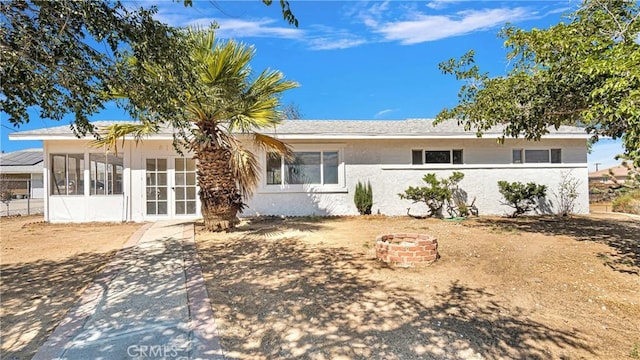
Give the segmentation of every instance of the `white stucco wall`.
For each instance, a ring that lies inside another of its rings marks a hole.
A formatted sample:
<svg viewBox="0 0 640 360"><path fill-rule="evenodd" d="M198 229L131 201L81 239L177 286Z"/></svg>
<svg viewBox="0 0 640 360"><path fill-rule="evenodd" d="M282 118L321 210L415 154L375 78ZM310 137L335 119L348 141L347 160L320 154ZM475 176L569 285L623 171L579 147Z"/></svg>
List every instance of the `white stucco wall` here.
<svg viewBox="0 0 640 360"><path fill-rule="evenodd" d="M91 147L89 141L81 140L57 140L53 141L44 141L45 158L43 175L45 188L48 195L45 199L45 219L51 222L79 222L102 221L116 222L125 221L144 221L174 218L200 218L200 206L198 201L196 205L197 211L196 215L179 215L171 214L146 216L146 172L145 167L147 158L163 158L167 159L169 174L169 201L173 200L171 190L173 186L173 160L181 156L176 153L170 140L146 140L137 144L132 141L118 144L118 155L123 157L123 193L115 195L88 195L90 182L89 153L102 153L103 149ZM83 195L50 195L50 154L84 154L85 163L84 176L85 190Z"/></svg>
<svg viewBox="0 0 640 360"><path fill-rule="evenodd" d="M405 215L410 206L412 213L419 214L423 209L407 200L400 199L398 195L408 187L422 185L421 179L426 173L434 172L444 178L457 170L466 174L459 186L467 192L469 202L475 197L480 214L504 214L510 209L501 204L497 184L498 180L532 182L549 186L550 211L555 211L556 200L552 193L557 188L563 174L568 172L580 182L576 212L588 213L588 194L586 146L586 139L551 139L538 142L528 142L521 140L508 140L502 145L494 139L429 140L370 140L321 141L314 144L307 141L288 141L296 151L318 149L340 151L340 184L329 187L315 186L267 186L264 179L242 215L285 215L290 216L313 215L356 215L357 211L353 202L354 189L358 181L371 181L374 198L373 212L388 215ZM173 159L180 156L174 151L171 140L145 140L138 144L128 140L118 151L124 159L123 183L124 195L88 195L89 167L85 166L85 195L62 196L62 195L45 196L45 219L52 222L120 221L143 221L182 217L174 215L146 216L145 162L146 158L168 158L169 172L173 170ZM102 150L91 148L86 140L49 140L44 142L45 158L43 182L48 195L50 154L63 153L84 153L87 165L90 153L98 153ZM464 165L411 165L411 149L433 150L463 149ZM562 148L562 164L511 164L513 148L537 149ZM183 218L201 217L199 200L197 204L198 213ZM264 166L265 154L260 153L260 160ZM171 188L173 179L169 176Z"/></svg>
<svg viewBox="0 0 640 360"><path fill-rule="evenodd" d="M267 191L262 187L250 201L244 215L357 215L357 210L353 202L353 193L358 181L371 181L374 199L373 213L397 216L407 214L407 208L411 208L411 212L417 214L426 210L420 206L399 198L398 194L410 186L422 185L422 177L427 173L434 172L440 177L447 177L454 171L461 171L466 175L459 187L467 192L469 203L475 197L480 214L503 214L509 211L508 207L500 204L501 197L497 184L498 180L530 182L547 185L551 213L556 210L556 200L552 192L557 189L563 174L568 172L581 182L579 187L580 195L576 202L576 213L588 213L588 197L586 143L585 139L544 140L540 142L529 142L522 140L508 140L503 144L497 143L495 139L468 139L464 140L358 140L343 142L322 142L323 147L343 148L345 187L340 191L323 191L317 188L311 191L289 191L283 188L281 192ZM439 164L425 165L411 165L411 149L427 149L431 150L464 149L464 165ZM563 162L559 164L511 164L511 157L513 148L540 149L561 147ZM294 150L309 143L292 142Z"/></svg>
<svg viewBox="0 0 640 360"><path fill-rule="evenodd" d="M90 178L89 159L89 153L99 153L103 150L91 147L88 141L80 140L44 141L44 159L43 182L47 196L45 196L44 210L45 220L52 222L85 222L100 221L115 222L126 221L128 210L126 206L127 201L126 197L129 174L129 164L125 156L124 161L123 181L125 185L124 194L112 195L89 195ZM85 165L84 170L84 195L51 195L50 182L51 154L84 154Z"/></svg>

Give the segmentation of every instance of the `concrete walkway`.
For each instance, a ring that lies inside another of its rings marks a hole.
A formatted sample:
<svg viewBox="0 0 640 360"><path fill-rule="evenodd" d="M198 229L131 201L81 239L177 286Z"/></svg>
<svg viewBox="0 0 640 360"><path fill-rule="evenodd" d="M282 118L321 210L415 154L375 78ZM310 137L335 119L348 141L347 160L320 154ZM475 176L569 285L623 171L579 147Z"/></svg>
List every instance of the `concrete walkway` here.
<svg viewBox="0 0 640 360"><path fill-rule="evenodd" d="M98 276L39 350L34 359L224 359L217 331L196 253L193 224L164 221L145 225L135 234Z"/></svg>

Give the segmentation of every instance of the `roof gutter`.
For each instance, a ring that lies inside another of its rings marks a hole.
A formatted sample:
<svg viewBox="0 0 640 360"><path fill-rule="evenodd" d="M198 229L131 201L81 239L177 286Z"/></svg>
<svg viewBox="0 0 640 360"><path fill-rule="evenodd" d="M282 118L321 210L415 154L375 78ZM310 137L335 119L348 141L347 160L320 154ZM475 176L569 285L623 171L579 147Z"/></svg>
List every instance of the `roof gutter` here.
<svg viewBox="0 0 640 360"><path fill-rule="evenodd" d="M475 134L457 134L448 133L444 134L400 134L396 135L380 134L266 134L282 140L369 140L374 139L387 140L430 139L476 139L480 137ZM79 138L71 134L23 134L18 133L9 135L9 140L88 140L88 137ZM550 133L541 137L545 139L588 139L591 135L584 133ZM173 140L173 134L156 134L142 140ZM503 136L501 133L489 133L484 135L480 138L491 139L497 139ZM130 136L125 136L124 140L135 140ZM508 139L514 139L509 136Z"/></svg>

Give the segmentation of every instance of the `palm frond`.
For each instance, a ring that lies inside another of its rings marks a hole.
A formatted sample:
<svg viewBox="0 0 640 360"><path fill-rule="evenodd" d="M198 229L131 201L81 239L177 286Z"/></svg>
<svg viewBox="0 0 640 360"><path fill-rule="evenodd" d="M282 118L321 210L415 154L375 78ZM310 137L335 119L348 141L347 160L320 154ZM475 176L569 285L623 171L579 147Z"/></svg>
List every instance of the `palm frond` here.
<svg viewBox="0 0 640 360"><path fill-rule="evenodd" d="M295 88L299 86L296 82L284 80L284 75L277 71L265 71L249 84L244 93L238 96L234 116L230 117L230 126L231 130L245 132L250 132L257 129L274 126L282 121L281 113L277 110L280 105L279 95L284 91Z"/></svg>
<svg viewBox="0 0 640 360"><path fill-rule="evenodd" d="M118 140L122 140L122 146L124 146L124 142L127 136L132 136L136 143L140 142L143 138L158 132L159 128L157 124L149 122L144 122L140 123L126 123L114 124L99 128L97 134L98 134L98 138L90 142L90 146L97 147L106 147L107 150L113 149L116 154L118 150L117 146Z"/></svg>
<svg viewBox="0 0 640 360"><path fill-rule="evenodd" d="M285 157L286 158L290 158L292 154L292 150L290 146L284 142L271 136L263 134L256 132L253 133L254 140L254 144L258 147L262 149L266 152L275 152Z"/></svg>
<svg viewBox="0 0 640 360"><path fill-rule="evenodd" d="M235 179L238 187L238 189L243 197L247 197L252 196L258 184L261 168L255 154L243 146L241 142L233 136L225 135L222 136L227 144L231 154L230 165L231 172Z"/></svg>

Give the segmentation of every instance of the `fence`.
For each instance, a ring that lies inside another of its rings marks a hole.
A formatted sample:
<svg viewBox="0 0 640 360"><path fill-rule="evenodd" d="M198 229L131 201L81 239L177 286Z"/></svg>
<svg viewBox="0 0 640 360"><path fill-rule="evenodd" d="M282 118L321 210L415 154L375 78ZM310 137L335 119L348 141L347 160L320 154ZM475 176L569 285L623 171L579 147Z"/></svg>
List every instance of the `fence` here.
<svg viewBox="0 0 640 360"><path fill-rule="evenodd" d="M42 180L35 181L30 179L12 178L4 175L0 180L0 216L24 215L39 214L44 213L44 204L42 186Z"/></svg>

